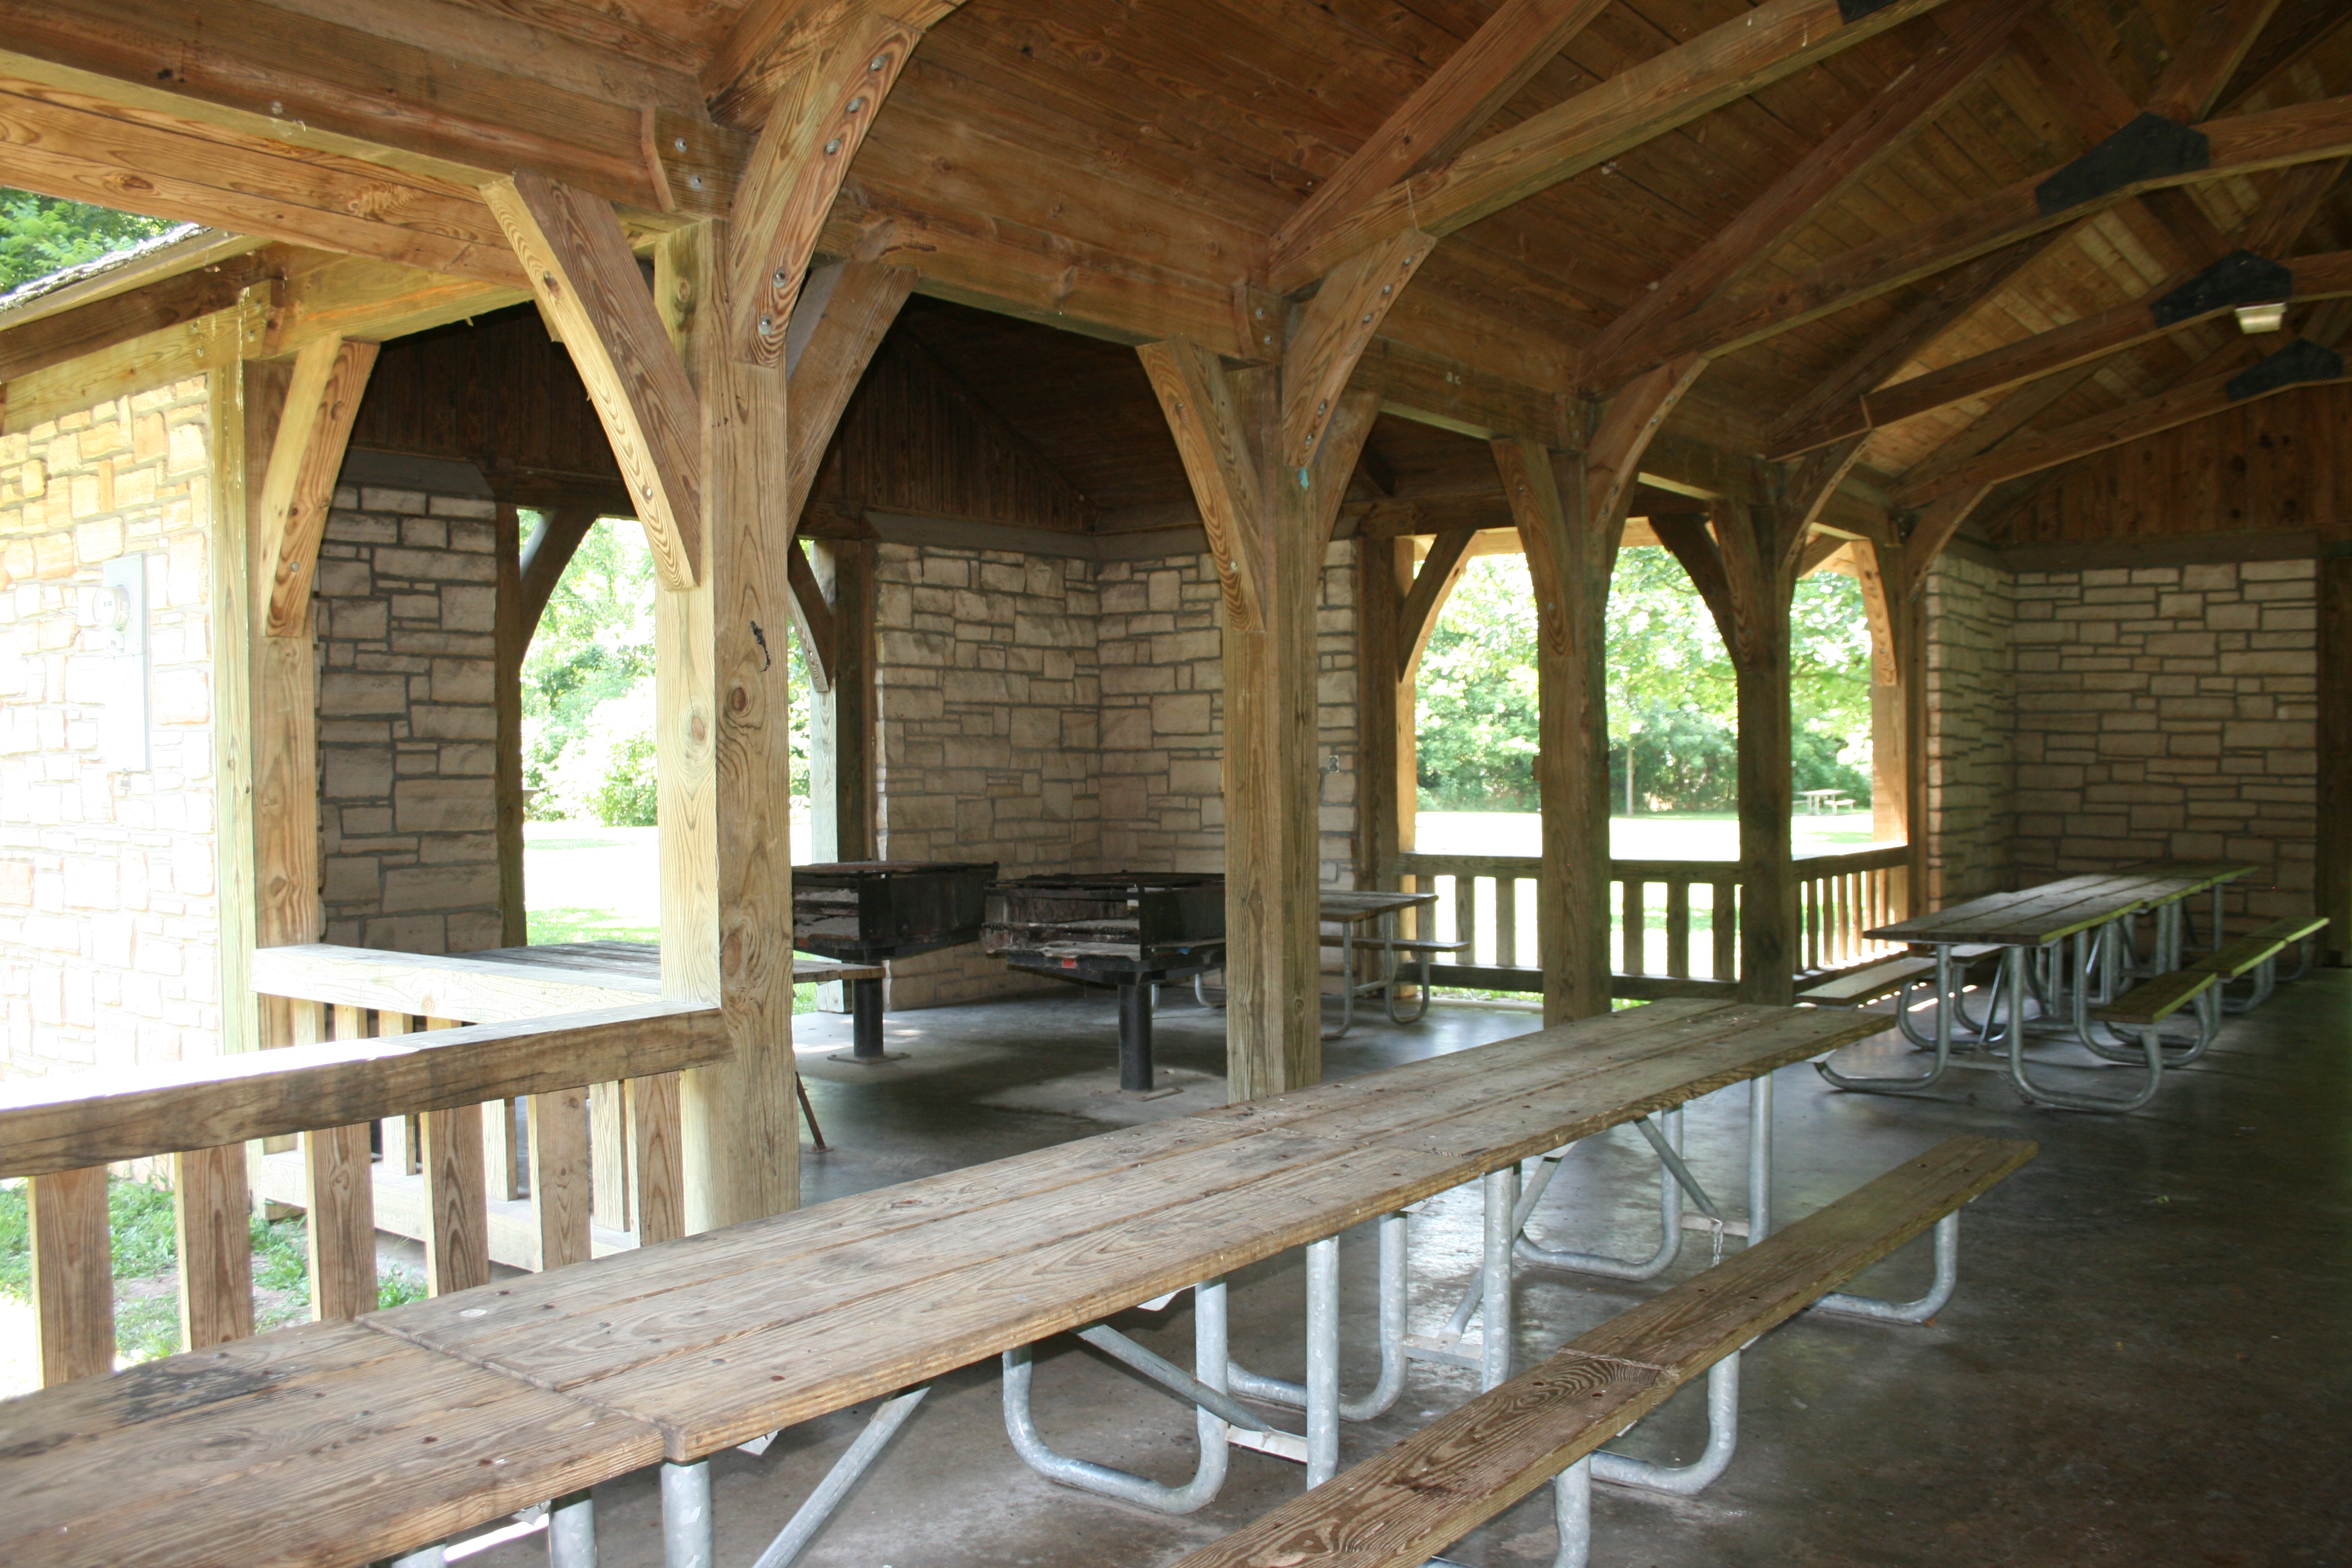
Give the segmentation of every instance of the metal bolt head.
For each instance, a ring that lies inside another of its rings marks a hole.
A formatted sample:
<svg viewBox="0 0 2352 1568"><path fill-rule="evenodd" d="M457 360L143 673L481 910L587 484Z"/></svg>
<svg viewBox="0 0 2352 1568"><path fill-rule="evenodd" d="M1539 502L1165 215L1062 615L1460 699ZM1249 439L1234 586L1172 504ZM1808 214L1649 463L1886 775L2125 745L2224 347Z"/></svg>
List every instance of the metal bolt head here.
<svg viewBox="0 0 2352 1568"><path fill-rule="evenodd" d="M675 152L681 153L685 153L688 148L687 140L681 136L674 138L673 146Z"/></svg>
<svg viewBox="0 0 2352 1568"><path fill-rule="evenodd" d="M869 71L878 71L884 68L887 63L887 56L878 55L870 59L868 67Z"/></svg>
<svg viewBox="0 0 2352 1568"><path fill-rule="evenodd" d="M851 100L846 107L846 112L854 114L862 111L866 102L866 97L860 95Z"/></svg>
<svg viewBox="0 0 2352 1568"><path fill-rule="evenodd" d="M842 145L842 140L836 137L828 141L824 147L824 153L829 156L838 153Z"/></svg>

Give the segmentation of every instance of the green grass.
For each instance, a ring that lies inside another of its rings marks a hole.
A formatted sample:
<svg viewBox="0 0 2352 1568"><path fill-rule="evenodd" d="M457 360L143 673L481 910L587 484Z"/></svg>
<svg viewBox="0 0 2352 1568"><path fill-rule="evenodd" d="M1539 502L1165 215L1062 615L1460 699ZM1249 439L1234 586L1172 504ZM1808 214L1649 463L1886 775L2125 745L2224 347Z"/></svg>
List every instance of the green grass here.
<svg viewBox="0 0 2352 1568"><path fill-rule="evenodd" d="M173 1353L181 1348L176 1276L178 1263L173 1194L138 1182L116 1179L108 1184L118 1354L133 1363ZM251 1222L257 1329L265 1330L309 1319L309 1283L306 1225L299 1216L268 1223L256 1216ZM27 1184L17 1182L0 1185L0 1298L29 1303L32 1283ZM404 1270L390 1268L379 1276L379 1305L389 1308L424 1298L424 1281Z"/></svg>

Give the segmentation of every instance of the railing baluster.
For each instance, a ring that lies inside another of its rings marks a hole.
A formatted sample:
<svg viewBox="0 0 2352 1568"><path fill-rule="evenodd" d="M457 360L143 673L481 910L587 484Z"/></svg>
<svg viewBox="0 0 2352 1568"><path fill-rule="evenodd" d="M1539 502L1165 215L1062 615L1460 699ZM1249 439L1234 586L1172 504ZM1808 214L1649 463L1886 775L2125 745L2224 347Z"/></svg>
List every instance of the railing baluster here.
<svg viewBox="0 0 2352 1568"><path fill-rule="evenodd" d="M428 1294L438 1295L486 1283L489 1278L483 1107L478 1104L424 1113L419 1142L426 1195L425 1247ZM504 1100L491 1104L503 1110Z"/></svg>
<svg viewBox="0 0 2352 1568"><path fill-rule="evenodd" d="M112 1371L115 1343L107 1169L95 1166L32 1177L29 1207L32 1279L41 1378L44 1387Z"/></svg>
<svg viewBox="0 0 2352 1568"><path fill-rule="evenodd" d="M1730 981L1737 978L1738 938L1738 915L1736 882L1719 880L1713 883L1712 935L1712 977L1719 981Z"/></svg>
<svg viewBox="0 0 2352 1568"><path fill-rule="evenodd" d="M628 1080L625 1085L638 1245L646 1247L684 1234L680 1074L666 1073Z"/></svg>
<svg viewBox="0 0 2352 1568"><path fill-rule="evenodd" d="M530 1096L527 1104L531 1204L537 1222L540 1268L545 1269L590 1259L590 1212L589 1129L585 1089L572 1089Z"/></svg>
<svg viewBox="0 0 2352 1568"><path fill-rule="evenodd" d="M248 1189L246 1149L240 1143L175 1154L173 1180L183 1351L197 1351L254 1334Z"/></svg>
<svg viewBox="0 0 2352 1568"><path fill-rule="evenodd" d="M1666 973L1672 978L1690 977L1690 880L1679 878L1667 882L1666 925Z"/></svg>
<svg viewBox="0 0 2352 1568"><path fill-rule="evenodd" d="M1621 972L1631 976L1646 973L1643 948L1645 916L1643 902L1644 883L1639 878L1629 876L1621 880L1620 915Z"/></svg>
<svg viewBox="0 0 2352 1568"><path fill-rule="evenodd" d="M1518 879L1498 869L1495 879L1496 894L1496 965L1502 967L1517 967L1518 963L1517 924Z"/></svg>
<svg viewBox="0 0 2352 1568"><path fill-rule="evenodd" d="M608 1229L630 1230L625 1120L621 1085L615 1082L592 1086L588 1094L591 1127L591 1163L593 1181L593 1222Z"/></svg>
<svg viewBox="0 0 2352 1568"><path fill-rule="evenodd" d="M1475 875L1465 874L1456 878L1457 900L1457 940L1468 939L1474 944L1467 951L1469 962L1478 963L1487 962L1479 949L1478 892L1481 879Z"/></svg>
<svg viewBox="0 0 2352 1568"><path fill-rule="evenodd" d="M364 1122L304 1132L300 1136L307 1177L307 1226L313 1316L320 1321L350 1319L376 1309L378 1301L369 1124Z"/></svg>

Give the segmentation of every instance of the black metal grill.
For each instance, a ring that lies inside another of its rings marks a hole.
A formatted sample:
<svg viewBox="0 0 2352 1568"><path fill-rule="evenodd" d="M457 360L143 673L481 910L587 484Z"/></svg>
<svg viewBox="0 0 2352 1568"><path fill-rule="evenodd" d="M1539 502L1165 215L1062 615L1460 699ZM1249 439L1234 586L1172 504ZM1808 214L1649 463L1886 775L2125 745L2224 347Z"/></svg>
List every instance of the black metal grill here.
<svg viewBox="0 0 2352 1568"><path fill-rule="evenodd" d="M1153 1088L1151 1059L1151 991L1161 982L1194 976L1224 965L1224 878L1209 873L1121 873L1045 875L1001 881L989 887L982 946L1014 967L1091 985L1116 986L1120 994L1120 1088L1144 1093Z"/></svg>
<svg viewBox="0 0 2352 1568"><path fill-rule="evenodd" d="M794 949L844 961L871 963L973 942L980 937L988 888L998 871L996 863L858 861L797 866L792 874ZM887 1059L882 1035L882 982L872 979L849 981L853 1018L852 1060L875 1063Z"/></svg>

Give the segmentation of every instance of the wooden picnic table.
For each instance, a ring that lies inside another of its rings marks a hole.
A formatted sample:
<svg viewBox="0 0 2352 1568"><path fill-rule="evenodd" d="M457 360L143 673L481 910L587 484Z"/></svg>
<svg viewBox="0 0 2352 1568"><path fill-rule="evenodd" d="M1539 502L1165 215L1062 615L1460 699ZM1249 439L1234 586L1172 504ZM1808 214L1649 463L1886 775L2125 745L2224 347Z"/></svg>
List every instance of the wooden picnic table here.
<svg viewBox="0 0 2352 1568"><path fill-rule="evenodd" d="M1885 1020L1840 1011L1670 1000L1287 1094L1152 1123L364 1317L278 1332L0 1403L0 1561L58 1565L162 1563L233 1552L242 1563L328 1565L377 1559L664 1458L680 1463L962 1366L1351 1226L1571 1142L1843 1046L1883 1028Z"/></svg>
<svg viewBox="0 0 2352 1568"><path fill-rule="evenodd" d="M1982 896L1867 931L1872 938L1935 948L1937 955L1935 1065L1924 1077L1869 1080L1821 1068L1824 1077L1842 1089L1911 1094L1933 1086L1952 1065L1951 1054L1961 986L1952 960L1956 948L1982 946L2006 949L1984 1023L1970 1029L1975 1043L1993 1047L2006 994L2007 1024L1998 1041L2007 1046L2007 1073L2020 1092L2035 1102L2077 1109L2107 1109L2090 1099L2039 1088L2026 1075L2021 1052L2029 1032L2070 1038L2108 1059L2122 1060L2113 1042L2101 1040L2088 1013L2095 995L2112 992L2132 967L2126 921L2146 911L2159 916L2153 969L2159 973L2179 967L2183 942L2182 901L2199 891L2216 889L2223 883L2255 868L2247 862L2145 862L2114 871L2080 874L2022 890ZM2029 984L2041 1005L2043 1022L2031 1026L2024 1015ZM2029 973L2030 958L2049 954L2040 975ZM2074 940L2073 959L2065 959L2059 944Z"/></svg>
<svg viewBox="0 0 2352 1568"><path fill-rule="evenodd" d="M1352 1027L1355 998L1367 990L1381 994L1392 1022L1415 1022L1426 1013L1426 955L1423 956L1423 1010L1406 1018L1395 1006L1395 990L1401 979L1397 953L1396 917L1407 909L1433 908L1439 898L1435 892L1324 889L1318 893L1319 922L1339 925L1341 954L1341 1017L1337 1028L1324 1034L1324 1039L1339 1039ZM1381 973L1370 982L1357 982L1355 962L1359 950L1377 952L1381 957ZM1376 928L1368 937L1360 930L1368 924Z"/></svg>

